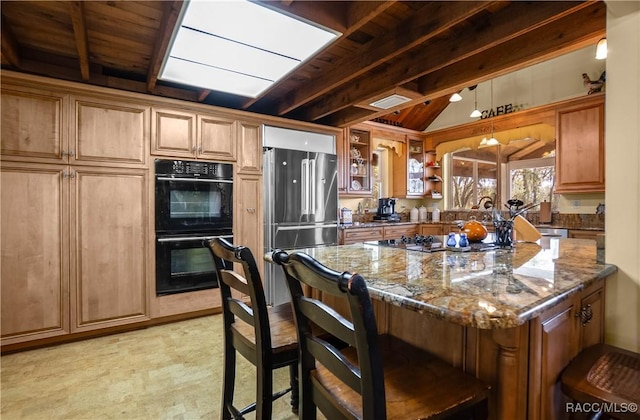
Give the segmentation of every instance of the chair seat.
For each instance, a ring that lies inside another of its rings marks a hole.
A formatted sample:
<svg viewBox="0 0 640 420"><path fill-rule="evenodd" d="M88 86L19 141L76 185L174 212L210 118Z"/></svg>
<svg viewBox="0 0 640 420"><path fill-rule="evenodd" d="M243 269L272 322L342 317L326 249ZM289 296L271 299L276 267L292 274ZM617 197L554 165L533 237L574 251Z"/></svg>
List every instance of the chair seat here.
<svg viewBox="0 0 640 420"><path fill-rule="evenodd" d="M561 383L563 392L575 401L586 403L608 403L615 404L620 407L640 404L640 354L604 344L598 344L582 351L569 365L562 374ZM616 417L625 418L639 418L638 413L622 413L616 412Z"/></svg>
<svg viewBox="0 0 640 420"><path fill-rule="evenodd" d="M383 362L387 419L437 418L444 412L448 415L466 410L489 396L489 386L453 367L432 355L409 344L388 335L383 335L378 338ZM347 409L358 418L362 418L361 408L362 404L362 396L347 387L342 386L341 395L344 399ZM318 363L317 368L311 375L328 389L337 389L342 383L325 368ZM344 355L350 360L355 362L358 358L354 347L343 350Z"/></svg>
<svg viewBox="0 0 640 420"><path fill-rule="evenodd" d="M267 308L275 364L282 362L286 363L292 359L297 359L297 353L298 349L297 340L297 333L293 315L293 311L291 304L287 303ZM255 348L255 338L254 327L240 320L236 320L232 327L239 333L239 338L245 341L245 345Z"/></svg>

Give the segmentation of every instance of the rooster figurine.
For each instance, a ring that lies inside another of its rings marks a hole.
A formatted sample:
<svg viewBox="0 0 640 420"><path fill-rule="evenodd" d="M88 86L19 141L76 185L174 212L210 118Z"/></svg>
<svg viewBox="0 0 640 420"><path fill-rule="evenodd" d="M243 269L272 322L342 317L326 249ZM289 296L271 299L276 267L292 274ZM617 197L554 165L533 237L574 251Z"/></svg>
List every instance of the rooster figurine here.
<svg viewBox="0 0 640 420"><path fill-rule="evenodd" d="M603 84L606 80L606 71L603 71L598 80L592 81L586 73L582 73L583 82L584 86L589 89L588 93L589 95L593 93L601 92Z"/></svg>

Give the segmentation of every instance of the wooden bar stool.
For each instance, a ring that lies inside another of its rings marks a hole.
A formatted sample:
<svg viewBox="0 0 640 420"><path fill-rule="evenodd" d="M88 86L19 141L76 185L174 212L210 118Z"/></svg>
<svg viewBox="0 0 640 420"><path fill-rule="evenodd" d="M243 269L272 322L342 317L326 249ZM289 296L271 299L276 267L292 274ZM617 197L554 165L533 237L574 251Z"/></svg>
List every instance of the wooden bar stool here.
<svg viewBox="0 0 640 420"><path fill-rule="evenodd" d="M561 377L561 383L562 391L577 403L581 404L590 403L589 408L595 407L600 408L600 412L593 413L592 418L599 418L602 414L621 419L640 419L640 414L637 409L640 404L640 354L605 344L598 344L584 350L574 358L564 371Z"/></svg>
<svg viewBox="0 0 640 420"><path fill-rule="evenodd" d="M459 418L486 418L488 414L487 402L489 386L438 359L431 355L389 335L378 336L375 317L365 280L360 275L333 271L304 253L288 253L277 250L271 254L272 260L283 267L292 296L300 349L300 419L316 419L318 409L329 419L427 419L463 416ZM348 320L326 304L303 294L303 284L318 290L324 295L334 296L347 301L352 321ZM318 335L315 330L331 334L350 346L339 349Z"/></svg>
<svg viewBox="0 0 640 420"><path fill-rule="evenodd" d="M242 419L244 415L255 410L257 419L270 419L272 414L272 402L291 391L291 406L294 413L298 411L298 385L297 376L298 348L296 331L291 304L287 303L273 307L267 307L262 282L253 256L249 248L241 246L235 247L224 239L217 238L203 242L209 248L213 256L218 276L222 301L224 332L224 375L223 382L222 419ZM255 403L238 410L233 404L235 380L236 351L257 367L257 394ZM290 368L291 387L273 394L273 370L286 366ZM224 260L240 264L244 272L244 276L232 270L225 268ZM249 296L250 300L249 306L238 297L242 295Z"/></svg>

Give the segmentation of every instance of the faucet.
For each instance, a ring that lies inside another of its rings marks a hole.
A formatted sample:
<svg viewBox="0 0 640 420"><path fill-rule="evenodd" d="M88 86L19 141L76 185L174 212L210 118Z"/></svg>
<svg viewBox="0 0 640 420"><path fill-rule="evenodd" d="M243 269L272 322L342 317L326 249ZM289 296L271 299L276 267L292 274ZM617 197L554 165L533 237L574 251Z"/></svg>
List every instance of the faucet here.
<svg viewBox="0 0 640 420"><path fill-rule="evenodd" d="M479 199L479 200L478 204L471 207L471 209L480 209L481 204L483 206L485 210L487 210L493 207L493 203L490 196L484 196ZM486 198L486 200L483 205L481 201L485 200Z"/></svg>

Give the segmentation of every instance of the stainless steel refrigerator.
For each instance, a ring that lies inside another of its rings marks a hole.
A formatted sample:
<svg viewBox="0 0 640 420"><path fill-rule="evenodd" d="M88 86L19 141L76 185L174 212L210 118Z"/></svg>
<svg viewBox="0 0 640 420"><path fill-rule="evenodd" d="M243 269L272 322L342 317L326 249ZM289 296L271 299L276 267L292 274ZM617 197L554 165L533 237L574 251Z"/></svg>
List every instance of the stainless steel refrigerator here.
<svg viewBox="0 0 640 420"><path fill-rule="evenodd" d="M295 150L267 146L264 150L263 166L264 170L265 240L265 253L276 248L285 249L337 244L338 212L337 173L337 156L331 153L303 150ZM271 264L265 264L265 293L268 304L277 304L289 301L290 297L281 267ZM281 131L265 131L264 144L282 144L274 140L274 135L281 139L293 136L298 140L294 142L286 142L287 147L304 147L304 139L316 133L296 132L290 130L283 136ZM331 148L323 148L315 142L307 143L307 148L331 150ZM334 139L331 135L325 139L333 145Z"/></svg>

